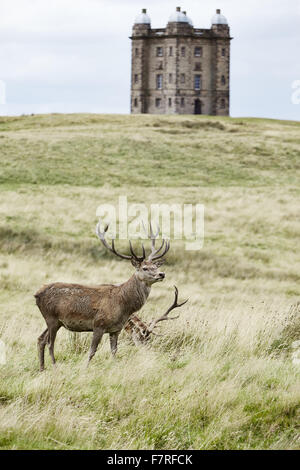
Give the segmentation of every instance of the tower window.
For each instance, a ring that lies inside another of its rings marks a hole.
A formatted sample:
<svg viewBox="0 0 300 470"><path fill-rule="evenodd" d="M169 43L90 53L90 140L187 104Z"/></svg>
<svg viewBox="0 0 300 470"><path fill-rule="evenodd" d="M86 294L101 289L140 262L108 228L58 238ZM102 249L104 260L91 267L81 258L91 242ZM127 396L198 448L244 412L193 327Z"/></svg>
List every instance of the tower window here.
<svg viewBox="0 0 300 470"><path fill-rule="evenodd" d="M201 88L201 75L195 75L194 78L194 89L196 90L200 90Z"/></svg>
<svg viewBox="0 0 300 470"><path fill-rule="evenodd" d="M221 99L221 108L224 109L225 107L225 99L223 99L225 98Z"/></svg>
<svg viewBox="0 0 300 470"><path fill-rule="evenodd" d="M197 47L199 46L195 47L194 52L195 57L202 57L202 51L203 53L202 47Z"/></svg>
<svg viewBox="0 0 300 470"><path fill-rule="evenodd" d="M225 57L226 55L226 49L224 48L222 48L222 56Z"/></svg>
<svg viewBox="0 0 300 470"><path fill-rule="evenodd" d="M135 56L137 57L139 54L139 49L137 48L135 48Z"/></svg>
<svg viewBox="0 0 300 470"><path fill-rule="evenodd" d="M173 106L172 105L172 100L170 97L168 100L169 107Z"/></svg>
<svg viewBox="0 0 300 470"><path fill-rule="evenodd" d="M180 76L180 81L182 84L185 83L185 75L183 72Z"/></svg>
<svg viewBox="0 0 300 470"><path fill-rule="evenodd" d="M158 74L156 77L156 88L158 89L162 89L162 76L163 78L162 74Z"/></svg>
<svg viewBox="0 0 300 470"><path fill-rule="evenodd" d="M180 104L182 108L185 104L185 101L184 97L181 97Z"/></svg>
<svg viewBox="0 0 300 470"><path fill-rule="evenodd" d="M138 74L135 74L134 77L134 83L138 83Z"/></svg>
<svg viewBox="0 0 300 470"><path fill-rule="evenodd" d="M172 73L169 73L169 83L172 83L173 79L173 77Z"/></svg>
<svg viewBox="0 0 300 470"><path fill-rule="evenodd" d="M157 47L156 49L156 53L157 57L162 57L163 55L163 48L161 47Z"/></svg>
<svg viewBox="0 0 300 470"><path fill-rule="evenodd" d="M221 84L224 85L226 84L226 80L224 75L222 75L221 80Z"/></svg>
<svg viewBox="0 0 300 470"><path fill-rule="evenodd" d="M181 54L184 58L186 54L186 50L185 47L181 47Z"/></svg>
<svg viewBox="0 0 300 470"><path fill-rule="evenodd" d="M155 101L155 105L156 107L160 107L161 103L161 98L156 98Z"/></svg>
<svg viewBox="0 0 300 470"><path fill-rule="evenodd" d="M138 105L138 101L136 97L134 100L134 107L137 107Z"/></svg>
<svg viewBox="0 0 300 470"><path fill-rule="evenodd" d="M163 69L163 63L164 62L160 61L157 66L158 69L161 70Z"/></svg>
<svg viewBox="0 0 300 470"><path fill-rule="evenodd" d="M169 56L173 56L173 48L171 45L169 48Z"/></svg>
<svg viewBox="0 0 300 470"><path fill-rule="evenodd" d="M195 65L195 71L201 71L202 69L202 64L200 62L196 62Z"/></svg>

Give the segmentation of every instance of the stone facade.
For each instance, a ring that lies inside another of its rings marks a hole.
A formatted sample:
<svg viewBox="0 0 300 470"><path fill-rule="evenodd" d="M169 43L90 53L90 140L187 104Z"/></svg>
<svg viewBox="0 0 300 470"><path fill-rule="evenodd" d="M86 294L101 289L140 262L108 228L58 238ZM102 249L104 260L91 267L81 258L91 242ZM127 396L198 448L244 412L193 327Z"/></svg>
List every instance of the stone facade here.
<svg viewBox="0 0 300 470"><path fill-rule="evenodd" d="M169 21L165 29L152 29L150 23L134 23L132 34L131 93L131 113L170 114L200 114L228 116L230 103L230 31L227 24L212 24L211 29L202 29L194 28L189 22L177 21ZM217 18L221 11L217 10ZM146 15L146 9L142 13ZM179 7L176 12L180 12Z"/></svg>

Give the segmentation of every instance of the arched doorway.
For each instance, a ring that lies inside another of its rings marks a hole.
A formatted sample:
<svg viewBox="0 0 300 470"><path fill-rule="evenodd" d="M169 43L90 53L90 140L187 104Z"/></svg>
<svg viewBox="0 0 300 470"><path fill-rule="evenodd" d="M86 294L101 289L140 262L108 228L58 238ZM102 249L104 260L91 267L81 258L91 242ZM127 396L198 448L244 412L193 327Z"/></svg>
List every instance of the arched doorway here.
<svg viewBox="0 0 300 470"><path fill-rule="evenodd" d="M198 99L196 99L194 103L194 114L202 114L202 104L200 100Z"/></svg>

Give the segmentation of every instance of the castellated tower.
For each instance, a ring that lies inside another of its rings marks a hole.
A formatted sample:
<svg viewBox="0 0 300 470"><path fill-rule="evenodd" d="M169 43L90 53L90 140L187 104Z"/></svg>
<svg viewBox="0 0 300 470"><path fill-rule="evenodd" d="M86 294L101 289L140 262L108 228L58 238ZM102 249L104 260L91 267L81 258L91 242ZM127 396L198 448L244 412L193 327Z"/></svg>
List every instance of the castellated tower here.
<svg viewBox="0 0 300 470"><path fill-rule="evenodd" d="M131 113L170 114L199 114L229 116L230 84L230 30L226 19L218 9L212 19L211 29L204 29L194 28L193 24L185 12L181 12L181 8L177 7L175 11L170 17L166 28L152 30L150 18L145 9L137 17L133 26L131 39L132 43L131 94Z"/></svg>

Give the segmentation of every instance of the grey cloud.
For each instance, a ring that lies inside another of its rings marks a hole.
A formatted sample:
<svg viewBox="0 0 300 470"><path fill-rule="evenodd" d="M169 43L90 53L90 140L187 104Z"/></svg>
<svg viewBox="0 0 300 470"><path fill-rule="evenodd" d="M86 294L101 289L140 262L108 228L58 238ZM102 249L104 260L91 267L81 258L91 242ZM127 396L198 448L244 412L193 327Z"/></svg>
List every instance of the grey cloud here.
<svg viewBox="0 0 300 470"><path fill-rule="evenodd" d="M241 2L234 0L220 0L216 2L192 0L181 2L151 0L147 1L69 0L2 0L2 13L0 19L0 78L7 84L7 105L0 105L0 114L13 114L25 112L37 112L42 109L52 112L66 110L100 112L129 112L130 62L130 36L133 20L142 7L147 7L154 27L160 27L165 25L170 14L179 3L187 12L197 27L209 27L211 18L216 8L221 8L229 21L232 35L231 108L231 115L251 115L300 119L300 106L291 104L292 82L300 78L299 47L299 30L300 8L297 0L280 1L276 0L268 1L248 0Z"/></svg>

